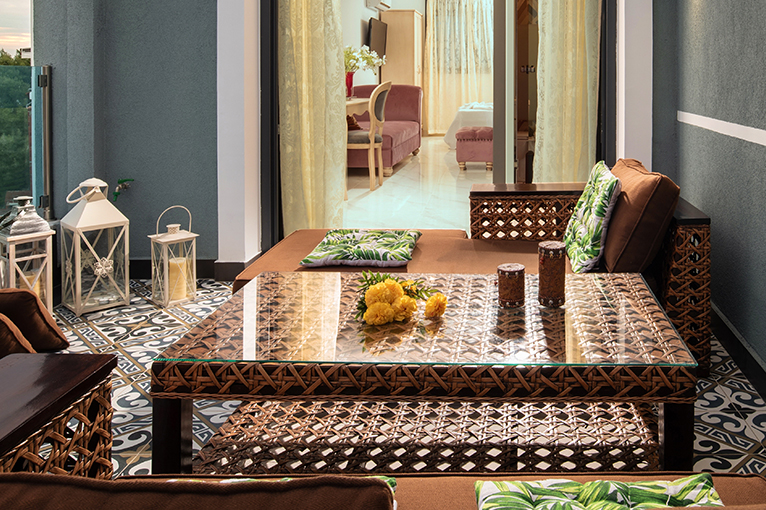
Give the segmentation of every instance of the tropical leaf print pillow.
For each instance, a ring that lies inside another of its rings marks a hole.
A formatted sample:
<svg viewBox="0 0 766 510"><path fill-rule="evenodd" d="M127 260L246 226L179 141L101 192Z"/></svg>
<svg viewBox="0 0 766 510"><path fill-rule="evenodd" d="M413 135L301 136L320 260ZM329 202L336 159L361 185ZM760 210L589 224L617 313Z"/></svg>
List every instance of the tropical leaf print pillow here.
<svg viewBox="0 0 766 510"><path fill-rule="evenodd" d="M304 266L313 267L338 265L392 267L406 265L412 258L412 252L422 232L415 230L376 230L354 229L337 229L328 231L324 238L316 248L299 263Z"/></svg>
<svg viewBox="0 0 766 510"><path fill-rule="evenodd" d="M573 271L577 273L590 271L597 265L604 248L608 223L621 189L620 180L612 174L604 161L599 161L591 170L588 181L575 207L565 232L564 240Z"/></svg>
<svg viewBox="0 0 766 510"><path fill-rule="evenodd" d="M479 510L622 510L698 506L723 506L709 473L701 473L673 481L651 481L627 483L614 481L593 481L581 483L565 479L553 479L530 482L500 482L478 481L474 483Z"/></svg>

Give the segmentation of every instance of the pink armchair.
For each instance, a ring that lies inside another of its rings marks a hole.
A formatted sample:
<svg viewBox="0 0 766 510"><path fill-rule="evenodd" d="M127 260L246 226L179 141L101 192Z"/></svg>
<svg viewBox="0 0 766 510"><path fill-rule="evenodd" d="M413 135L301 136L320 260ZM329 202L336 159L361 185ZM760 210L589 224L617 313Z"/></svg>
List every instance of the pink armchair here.
<svg viewBox="0 0 766 510"><path fill-rule="evenodd" d="M385 107L385 122L382 129L383 139L383 176L390 176L393 172L393 166L411 153L415 156L418 152L421 144L422 88L411 85L393 84L390 90ZM356 168L368 168L368 152L362 149L348 149L348 166ZM357 97L369 97L377 85L362 85L354 87L354 92ZM369 130L369 114L365 114L356 118L363 130Z"/></svg>

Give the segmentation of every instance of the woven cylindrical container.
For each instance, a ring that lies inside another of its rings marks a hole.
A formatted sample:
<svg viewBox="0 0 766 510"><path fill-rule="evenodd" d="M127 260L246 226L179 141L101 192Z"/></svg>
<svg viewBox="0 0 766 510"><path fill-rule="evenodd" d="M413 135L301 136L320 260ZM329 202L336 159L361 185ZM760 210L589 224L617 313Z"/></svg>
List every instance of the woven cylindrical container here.
<svg viewBox="0 0 766 510"><path fill-rule="evenodd" d="M497 270L498 274L498 292L499 306L503 308L509 308L524 306L525 281L525 269L524 265L516 263L508 263L499 265Z"/></svg>
<svg viewBox="0 0 766 510"><path fill-rule="evenodd" d="M563 305L565 301L565 246L563 242L555 241L544 241L539 243L538 247L539 263L539 279L538 300L541 305L549 307L558 307Z"/></svg>

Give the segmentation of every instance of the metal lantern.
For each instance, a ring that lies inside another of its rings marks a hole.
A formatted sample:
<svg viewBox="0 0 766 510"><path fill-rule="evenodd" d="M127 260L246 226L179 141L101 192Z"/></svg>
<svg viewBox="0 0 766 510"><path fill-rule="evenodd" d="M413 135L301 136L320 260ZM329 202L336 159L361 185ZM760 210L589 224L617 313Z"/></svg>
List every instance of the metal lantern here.
<svg viewBox="0 0 766 510"><path fill-rule="evenodd" d="M147 236L151 239L152 285L152 300L159 305L166 307L194 299L196 295L196 239L199 235L191 232L191 212L186 208L178 205L167 208L160 216L157 221L155 234ZM180 224L168 224L166 232L159 233L160 220L164 214L174 208L184 209L188 213L189 225L188 230L180 230Z"/></svg>
<svg viewBox="0 0 766 510"><path fill-rule="evenodd" d="M69 308L78 316L84 313L129 303L129 221L118 209L107 200L103 192L109 185L96 177L83 182L69 194L66 201L77 205L61 220L62 235L61 239L62 259L62 303ZM78 190L81 196L72 198Z"/></svg>
<svg viewBox="0 0 766 510"><path fill-rule="evenodd" d="M55 232L44 219L39 216L31 202L34 198L27 196L22 196L15 199L17 203L11 213L0 219L0 287L26 289L34 291L50 311L52 308L52 237Z"/></svg>

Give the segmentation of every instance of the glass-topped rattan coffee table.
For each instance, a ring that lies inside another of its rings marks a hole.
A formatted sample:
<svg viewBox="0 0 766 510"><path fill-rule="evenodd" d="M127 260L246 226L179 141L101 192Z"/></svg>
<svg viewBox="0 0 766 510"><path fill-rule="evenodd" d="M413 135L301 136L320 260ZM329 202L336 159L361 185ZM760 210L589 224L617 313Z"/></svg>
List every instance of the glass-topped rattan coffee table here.
<svg viewBox="0 0 766 510"><path fill-rule="evenodd" d="M696 363L640 274L598 274L566 275L566 305L558 310L537 305L537 275L526 275L526 306L507 310L497 307L496 275L415 275L450 298L445 316L435 321L424 319L421 311L412 321L372 327L355 320L359 273L297 272L289 273L263 273L153 361L151 372L153 404L153 472L158 473L191 472L191 403L193 399L239 399L257 402L382 402L406 406L426 402L441 405L461 403L501 406L514 404L513 417L526 405L573 404L592 406L615 404L657 408L658 466L668 470L691 469L694 437L693 404L695 400Z"/></svg>

